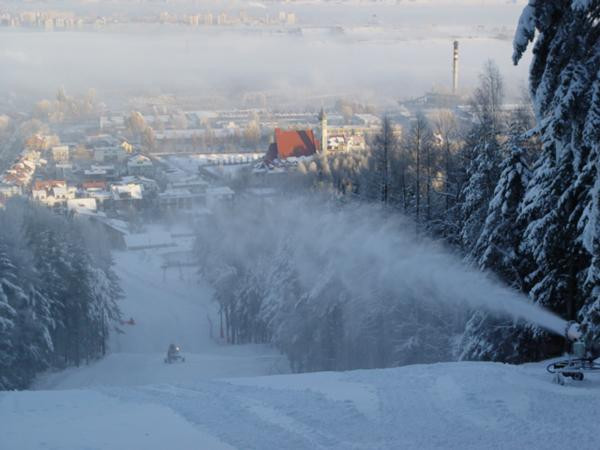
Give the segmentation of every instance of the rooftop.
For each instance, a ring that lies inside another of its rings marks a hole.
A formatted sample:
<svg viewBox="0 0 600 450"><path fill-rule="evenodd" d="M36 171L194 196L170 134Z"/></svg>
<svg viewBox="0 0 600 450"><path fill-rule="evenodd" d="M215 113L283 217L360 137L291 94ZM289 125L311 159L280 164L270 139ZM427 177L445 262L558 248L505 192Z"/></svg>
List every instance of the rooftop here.
<svg viewBox="0 0 600 450"><path fill-rule="evenodd" d="M315 154L318 148L318 145L312 130L282 130L278 128L275 131L275 136L276 156L277 159L284 159L291 157L309 156Z"/></svg>

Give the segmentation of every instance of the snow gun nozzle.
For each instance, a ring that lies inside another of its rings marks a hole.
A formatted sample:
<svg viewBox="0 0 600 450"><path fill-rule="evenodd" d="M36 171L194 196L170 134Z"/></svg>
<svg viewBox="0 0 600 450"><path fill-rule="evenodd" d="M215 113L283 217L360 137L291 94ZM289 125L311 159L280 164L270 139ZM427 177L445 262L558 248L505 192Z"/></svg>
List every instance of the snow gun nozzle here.
<svg viewBox="0 0 600 450"><path fill-rule="evenodd" d="M574 342L579 340L582 336L582 332L580 326L580 324L574 321L569 321L566 326L565 331L565 336L567 340L574 341Z"/></svg>

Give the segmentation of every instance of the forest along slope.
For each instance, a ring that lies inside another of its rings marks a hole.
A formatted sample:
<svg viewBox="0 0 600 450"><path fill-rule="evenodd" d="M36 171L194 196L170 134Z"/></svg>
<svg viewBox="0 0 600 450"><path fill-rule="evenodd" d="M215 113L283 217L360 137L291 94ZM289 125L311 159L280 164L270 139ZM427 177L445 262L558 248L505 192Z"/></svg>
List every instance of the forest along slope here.
<svg viewBox="0 0 600 450"><path fill-rule="evenodd" d="M219 327L218 312L211 298L211 290L199 283L195 267L172 267L165 270L161 268L167 257L188 251L192 244L188 238L174 239L178 247L120 252L115 253L115 270L120 278L124 293L124 297L120 304L125 322L133 317L134 325L124 323L120 327L124 333L112 333L109 354L102 360L83 367L71 369L42 377L36 384L36 389L66 389L105 385L139 385L161 383L177 384L212 378L263 375L286 373L290 371L284 358L271 349L261 345L228 346L219 342ZM163 363L167 348L170 342L180 346L187 362L181 364L171 365Z"/></svg>

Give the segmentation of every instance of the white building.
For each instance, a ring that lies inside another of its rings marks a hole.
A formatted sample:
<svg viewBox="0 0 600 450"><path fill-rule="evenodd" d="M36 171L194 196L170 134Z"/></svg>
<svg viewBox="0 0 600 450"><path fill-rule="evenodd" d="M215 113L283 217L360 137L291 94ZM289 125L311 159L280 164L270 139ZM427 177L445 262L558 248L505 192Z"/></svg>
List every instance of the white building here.
<svg viewBox="0 0 600 450"><path fill-rule="evenodd" d="M65 205L69 199L75 199L77 194L77 188L74 186L68 186L64 180L50 180L48 181L37 181L32 190L32 198L36 201L50 207Z"/></svg>
<svg viewBox="0 0 600 450"><path fill-rule="evenodd" d="M10 184L0 183L0 198L8 198L13 196L22 195L22 188L19 186L14 185Z"/></svg>
<svg viewBox="0 0 600 450"><path fill-rule="evenodd" d="M142 184L132 183L128 183L126 184L116 184L111 186L111 192L114 200L143 200L143 188Z"/></svg>
<svg viewBox="0 0 600 450"><path fill-rule="evenodd" d="M62 146L55 146L51 149L53 160L58 163L65 163L69 161L69 146L65 145L60 145Z"/></svg>

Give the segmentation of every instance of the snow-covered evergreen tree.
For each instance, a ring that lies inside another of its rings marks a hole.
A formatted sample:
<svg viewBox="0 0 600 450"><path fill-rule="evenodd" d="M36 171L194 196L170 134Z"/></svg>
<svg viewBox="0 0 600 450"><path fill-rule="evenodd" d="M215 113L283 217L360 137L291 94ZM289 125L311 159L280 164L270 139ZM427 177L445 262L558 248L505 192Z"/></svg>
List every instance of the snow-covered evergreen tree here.
<svg viewBox="0 0 600 450"><path fill-rule="evenodd" d="M0 241L0 390L11 389L14 385L14 376L11 370L16 355L14 337L15 321L17 314L9 299L9 295L12 295L15 288L15 274L14 267L10 261L4 245Z"/></svg>
<svg viewBox="0 0 600 450"><path fill-rule="evenodd" d="M10 201L0 214L0 389L26 388L38 373L50 367L60 367L102 356L108 336L108 327L119 318L117 302L120 294L118 281L111 268L111 262L92 257L90 249L82 238L88 231L84 224L62 218L40 207L21 201ZM94 239L102 241L101 236L96 235Z"/></svg>
<svg viewBox="0 0 600 450"><path fill-rule="evenodd" d="M584 140L591 143L591 149L592 155L586 168L596 174L595 182L590 194L590 201L582 222L586 224L582 231L583 244L587 251L593 256L587 271L584 288L588 296L588 300L580 312L583 323L593 332L593 336L598 336L600 324L600 175L600 81L594 85L594 90L584 129ZM592 167L595 158L595 167Z"/></svg>
<svg viewBox="0 0 600 450"><path fill-rule="evenodd" d="M528 186L519 220L528 223L520 249L534 262L528 275L533 300L550 308L566 319L579 319L589 324L592 332L597 335L600 329L593 312L597 299L597 279L594 266L597 231L594 205L598 155L598 96L600 80L600 34L597 29L600 18L600 0L556 0L542 1L530 0L521 17L514 43L515 49L514 59L517 63L529 44L535 39L530 76L530 87L543 150L533 170L532 178ZM537 331L534 338L541 344L546 344L544 354L560 352L563 343Z"/></svg>
<svg viewBox="0 0 600 450"><path fill-rule="evenodd" d="M476 246L486 221L488 206L492 198L499 174L500 147L497 141L497 137L490 122L485 122L475 127L470 133L466 147L464 151L471 160L466 171L466 182L461 192L460 199L461 220L460 241L464 252L469 259L473 259Z"/></svg>
<svg viewBox="0 0 600 450"><path fill-rule="evenodd" d="M474 250L487 218L488 206L493 197L494 191L500 172L499 168L502 157L498 138L502 130L500 118L500 108L504 94L502 77L496 64L488 60L480 76L480 81L471 101L476 121L468 135L462 153L463 160L466 167L465 180L459 199L461 223L460 230L460 241L464 254L471 260L475 258Z"/></svg>
<svg viewBox="0 0 600 450"><path fill-rule="evenodd" d="M486 221L474 250L474 260L482 270L493 271L500 279L514 288L522 291L527 289L523 276L525 272L523 258L519 249L525 224L519 221L519 211L530 176L530 171L527 165L523 139L521 134L524 130L517 127L512 132L507 143L506 158L502 165L502 171L492 199L489 205ZM529 340L530 330L523 324L514 322L510 319L496 317L488 312L475 311L467 324L461 343L460 359L498 360L515 362L523 358L522 342Z"/></svg>
<svg viewBox="0 0 600 450"><path fill-rule="evenodd" d="M523 289L523 283L520 265L522 258L519 253L519 247L524 226L518 219L520 206L530 178L530 171L526 161L526 157L522 141L518 133L511 134L506 151L507 156L502 165L500 178L496 186L492 200L489 204L485 223L474 250L474 257L481 269L493 271L506 283L518 289Z"/></svg>

